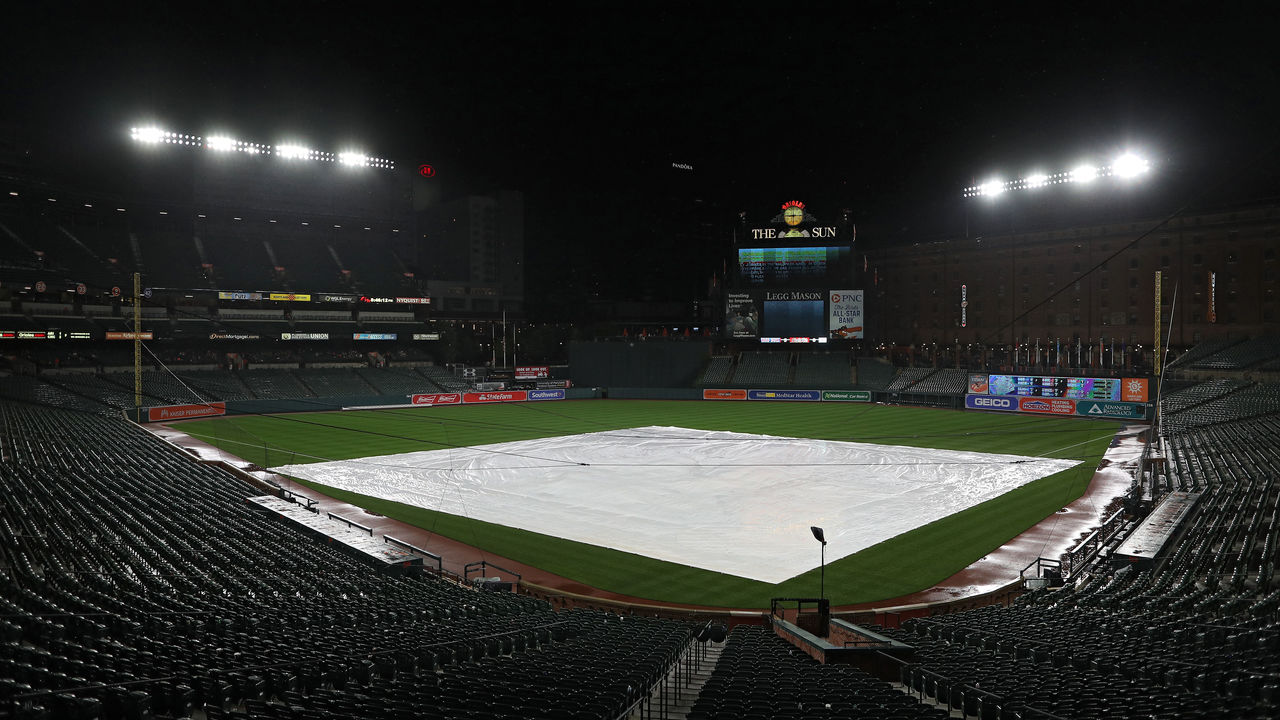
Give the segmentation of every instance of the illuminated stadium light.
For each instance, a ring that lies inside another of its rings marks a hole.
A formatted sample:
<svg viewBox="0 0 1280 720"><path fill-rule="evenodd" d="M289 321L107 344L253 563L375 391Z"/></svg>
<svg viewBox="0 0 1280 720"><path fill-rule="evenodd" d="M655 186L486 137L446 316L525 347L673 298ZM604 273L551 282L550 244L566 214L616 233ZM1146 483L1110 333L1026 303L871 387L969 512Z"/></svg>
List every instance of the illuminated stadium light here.
<svg viewBox="0 0 1280 720"><path fill-rule="evenodd" d="M1003 181L994 180L964 188L963 197L993 196L1006 191L1034 189L1050 185L1069 183L1088 184L1099 178L1111 177L1126 178L1133 178L1148 172L1152 167L1146 159L1131 153L1125 153L1119 157L1110 165L1096 166L1085 162L1071 170L1047 174L1036 172L1015 180Z"/></svg>
<svg viewBox="0 0 1280 720"><path fill-rule="evenodd" d="M274 147L268 144L240 140L222 135L214 135L204 138L200 136L169 131L150 126L131 128L131 136L135 141L156 144L161 143L194 147L221 152L235 151L251 155L273 155L287 159L300 159L340 164L355 167L371 167L394 170L395 162L388 159L373 157L357 152L336 153L314 149L294 143L285 143Z"/></svg>
<svg viewBox="0 0 1280 720"><path fill-rule="evenodd" d="M1078 183L1089 183L1096 179L1099 175L1099 171L1097 167L1087 164L1082 164L1070 171L1070 181Z"/></svg>
<svg viewBox="0 0 1280 720"><path fill-rule="evenodd" d="M161 129L153 127L139 128L136 127L131 129L131 135L132 139L142 142L153 143L158 143L168 134Z"/></svg>
<svg viewBox="0 0 1280 720"><path fill-rule="evenodd" d="M277 156L289 159L310 159L312 155L312 151L304 146L288 144L277 145L275 149Z"/></svg>
<svg viewBox="0 0 1280 720"><path fill-rule="evenodd" d="M236 149L238 143L235 139L223 136L215 136L207 138L205 144L208 149L218 151L231 151Z"/></svg>
<svg viewBox="0 0 1280 720"><path fill-rule="evenodd" d="M1146 172L1149 168L1149 163L1144 159L1132 153L1124 153L1113 162L1111 168L1114 175L1123 178L1131 178Z"/></svg>
<svg viewBox="0 0 1280 720"><path fill-rule="evenodd" d="M995 196L1003 193L1006 189L1004 181L997 179L993 179L983 183L980 187L980 194L987 196Z"/></svg>

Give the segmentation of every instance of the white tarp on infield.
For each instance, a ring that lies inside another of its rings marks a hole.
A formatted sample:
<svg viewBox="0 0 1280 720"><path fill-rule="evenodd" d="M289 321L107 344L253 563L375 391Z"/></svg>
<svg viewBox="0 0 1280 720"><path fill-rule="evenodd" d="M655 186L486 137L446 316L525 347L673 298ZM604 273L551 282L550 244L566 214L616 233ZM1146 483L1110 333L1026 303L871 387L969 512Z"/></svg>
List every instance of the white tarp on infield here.
<svg viewBox="0 0 1280 720"><path fill-rule="evenodd" d="M363 494L776 584L819 565L819 548L808 528L824 527L829 562L1002 494L1038 478L1075 466L1075 461L662 427L648 427L535 440L278 467L274 471Z"/></svg>

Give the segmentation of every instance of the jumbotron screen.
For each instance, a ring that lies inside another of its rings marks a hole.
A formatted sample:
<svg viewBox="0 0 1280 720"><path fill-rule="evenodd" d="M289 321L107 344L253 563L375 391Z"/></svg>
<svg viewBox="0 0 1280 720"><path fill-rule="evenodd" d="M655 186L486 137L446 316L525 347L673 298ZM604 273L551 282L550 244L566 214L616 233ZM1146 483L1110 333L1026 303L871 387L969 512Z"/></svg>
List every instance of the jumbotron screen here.
<svg viewBox="0 0 1280 720"><path fill-rule="evenodd" d="M776 287L843 285L852 278L853 264L852 249L848 246L815 246L811 247L779 247L739 248L737 252L737 271L739 284L743 286Z"/></svg>
<svg viewBox="0 0 1280 720"><path fill-rule="evenodd" d="M1147 401L1147 380L1139 378L1105 378L998 375L988 375L986 394L1113 401ZM977 390L971 378L970 392Z"/></svg>

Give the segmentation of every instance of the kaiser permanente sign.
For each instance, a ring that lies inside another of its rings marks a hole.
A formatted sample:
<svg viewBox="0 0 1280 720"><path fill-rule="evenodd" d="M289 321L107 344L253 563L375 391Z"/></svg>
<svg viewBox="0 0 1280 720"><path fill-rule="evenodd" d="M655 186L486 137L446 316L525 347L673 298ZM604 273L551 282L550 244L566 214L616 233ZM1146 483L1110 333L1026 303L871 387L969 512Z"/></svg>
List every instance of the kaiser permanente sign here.
<svg viewBox="0 0 1280 720"><path fill-rule="evenodd" d="M1147 404L1116 401L1080 400L1061 398L1020 397L1005 395L981 395L971 394L966 396L965 403L967 409L1080 416L1119 419L1145 419L1148 407Z"/></svg>

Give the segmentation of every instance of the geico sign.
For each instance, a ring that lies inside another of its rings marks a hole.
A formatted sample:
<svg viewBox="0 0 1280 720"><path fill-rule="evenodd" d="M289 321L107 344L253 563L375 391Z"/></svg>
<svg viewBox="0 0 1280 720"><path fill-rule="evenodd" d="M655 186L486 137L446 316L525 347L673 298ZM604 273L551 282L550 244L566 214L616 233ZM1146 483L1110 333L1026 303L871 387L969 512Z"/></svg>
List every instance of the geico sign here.
<svg viewBox="0 0 1280 720"><path fill-rule="evenodd" d="M982 396L968 396L967 401L968 407L1008 410L1014 409L1016 405L1015 401L1009 398Z"/></svg>

